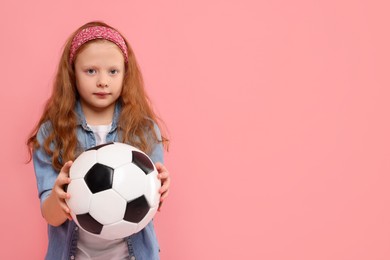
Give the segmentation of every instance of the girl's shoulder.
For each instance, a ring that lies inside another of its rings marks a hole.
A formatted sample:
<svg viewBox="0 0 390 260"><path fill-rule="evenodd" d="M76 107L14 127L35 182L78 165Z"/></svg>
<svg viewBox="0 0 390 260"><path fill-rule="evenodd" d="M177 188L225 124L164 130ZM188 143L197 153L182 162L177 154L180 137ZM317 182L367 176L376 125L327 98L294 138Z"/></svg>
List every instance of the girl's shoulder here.
<svg viewBox="0 0 390 260"><path fill-rule="evenodd" d="M39 133L43 134L47 134L51 132L52 130L52 122L48 120L49 121L46 121L39 126L38 131L38 135Z"/></svg>
<svg viewBox="0 0 390 260"><path fill-rule="evenodd" d="M150 122L152 127L148 128L149 132L153 130L156 136L160 141L161 137L161 133L160 128L157 122L151 118L149 117L145 117L146 120Z"/></svg>
<svg viewBox="0 0 390 260"><path fill-rule="evenodd" d="M37 140L39 143L43 143L45 139L49 136L52 131L52 125L51 121L46 121L40 125L37 131L36 138L37 136Z"/></svg>

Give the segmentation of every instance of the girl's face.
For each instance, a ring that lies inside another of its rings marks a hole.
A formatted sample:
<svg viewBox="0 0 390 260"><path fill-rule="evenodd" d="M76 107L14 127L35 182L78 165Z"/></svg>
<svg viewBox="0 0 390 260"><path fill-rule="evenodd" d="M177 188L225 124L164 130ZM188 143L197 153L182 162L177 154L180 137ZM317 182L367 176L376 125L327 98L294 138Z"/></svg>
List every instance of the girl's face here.
<svg viewBox="0 0 390 260"><path fill-rule="evenodd" d="M87 44L79 53L75 61L75 72L77 89L80 97L82 107L85 114L97 114L101 112L113 112L115 107L115 103L120 96L122 89L125 70L123 54L116 44L109 41L102 41L98 40Z"/></svg>

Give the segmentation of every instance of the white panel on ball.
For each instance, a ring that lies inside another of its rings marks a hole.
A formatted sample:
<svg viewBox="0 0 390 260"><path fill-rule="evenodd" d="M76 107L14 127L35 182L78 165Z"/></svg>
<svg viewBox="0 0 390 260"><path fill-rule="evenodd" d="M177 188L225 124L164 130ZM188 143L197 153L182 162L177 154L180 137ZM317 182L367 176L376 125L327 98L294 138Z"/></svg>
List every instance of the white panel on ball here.
<svg viewBox="0 0 390 260"><path fill-rule="evenodd" d="M117 239L125 237L136 232L138 225L133 223L122 220L122 221L113 224L107 225L104 226L102 231L100 235L102 238L111 239Z"/></svg>
<svg viewBox="0 0 390 260"><path fill-rule="evenodd" d="M89 189L84 180L85 179L74 179L76 180L72 180L67 189L67 193L71 194L70 198L66 201L73 214L83 214L88 212L89 211L90 201L92 197L92 194Z"/></svg>
<svg viewBox="0 0 390 260"><path fill-rule="evenodd" d="M146 183L146 177L144 172L138 167L134 164L130 163L115 169L113 184L113 189L115 190L128 201L130 201L144 194Z"/></svg>
<svg viewBox="0 0 390 260"><path fill-rule="evenodd" d="M97 161L96 154L96 150L91 150L83 153L79 155L79 156L73 163L71 168L70 169L69 175L72 180L74 179L83 178L88 171Z"/></svg>
<svg viewBox="0 0 390 260"><path fill-rule="evenodd" d="M100 163L104 164L113 168L116 168L127 163L130 163L132 160L132 150L130 146L125 144L120 143L116 143L113 145L108 145L101 148L97 151L97 161Z"/></svg>
<svg viewBox="0 0 390 260"><path fill-rule="evenodd" d="M126 201L117 193L114 190L110 189L94 194L93 194L91 202L89 211L90 215L103 225L107 225L119 221L123 219L126 207Z"/></svg>
<svg viewBox="0 0 390 260"><path fill-rule="evenodd" d="M150 206L151 207L155 207L159 205L160 195L159 190L161 187L161 183L159 179L157 177L157 172L155 171L146 176L146 184L144 194Z"/></svg>

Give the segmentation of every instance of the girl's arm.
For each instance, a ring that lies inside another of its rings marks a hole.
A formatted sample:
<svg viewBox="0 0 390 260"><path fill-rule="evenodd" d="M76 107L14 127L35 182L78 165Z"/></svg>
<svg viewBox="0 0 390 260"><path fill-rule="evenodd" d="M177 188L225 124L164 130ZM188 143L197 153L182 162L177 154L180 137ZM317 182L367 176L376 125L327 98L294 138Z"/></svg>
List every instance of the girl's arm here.
<svg viewBox="0 0 390 260"><path fill-rule="evenodd" d="M41 204L41 211L43 216L50 225L57 226L63 223L69 216L68 209L65 203L66 194L63 187L68 183L68 174L71 163L66 163L59 174L52 166L52 158L48 155L43 147L44 142L51 132L51 125L49 121L41 125L37 133L37 140L41 146L34 150L33 155L34 170L36 177L38 192Z"/></svg>
<svg viewBox="0 0 390 260"><path fill-rule="evenodd" d="M170 182L170 175L168 171L164 165L159 162L158 161L155 165L158 171L159 172L158 177L161 181L162 186L161 187L159 191L160 195L161 194L159 206L158 211L161 211L161 209L163 202L167 197L169 192Z"/></svg>
<svg viewBox="0 0 390 260"><path fill-rule="evenodd" d="M169 192L170 184L171 180L169 172L165 166L164 165L164 157L163 146L161 142L157 142L159 143L155 143L151 153L150 156L155 165L158 172L158 177L160 180L162 185L159 191L160 195L161 194L159 206L158 210L161 211L162 204L163 202L167 197ZM157 136L157 140L162 140L160 129L156 123L154 123L154 130Z"/></svg>
<svg viewBox="0 0 390 260"><path fill-rule="evenodd" d="M71 220L70 211L64 199L69 199L70 195L64 191L64 186L70 183L69 172L72 162L70 161L63 166L55 182L52 190L50 194L43 203L41 208L42 214L45 219L50 225L54 226L58 226L65 222L67 219Z"/></svg>

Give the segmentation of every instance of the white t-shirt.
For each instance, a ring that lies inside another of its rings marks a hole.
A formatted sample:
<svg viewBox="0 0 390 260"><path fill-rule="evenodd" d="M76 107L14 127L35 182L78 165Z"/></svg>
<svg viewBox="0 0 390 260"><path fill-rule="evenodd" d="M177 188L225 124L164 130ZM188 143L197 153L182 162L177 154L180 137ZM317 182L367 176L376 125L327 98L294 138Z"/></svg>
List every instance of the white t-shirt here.
<svg viewBox="0 0 390 260"><path fill-rule="evenodd" d="M109 260L126 260L130 259L128 249L127 243L125 239L109 240L103 239L99 237L92 235L79 227L79 237L77 247L76 260ZM106 143L106 136L109 132L111 128L111 124L107 125L98 125L94 126L88 125L90 129L94 132L96 140L96 145L98 145Z"/></svg>

